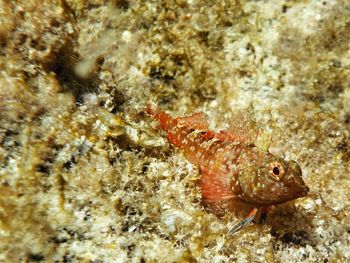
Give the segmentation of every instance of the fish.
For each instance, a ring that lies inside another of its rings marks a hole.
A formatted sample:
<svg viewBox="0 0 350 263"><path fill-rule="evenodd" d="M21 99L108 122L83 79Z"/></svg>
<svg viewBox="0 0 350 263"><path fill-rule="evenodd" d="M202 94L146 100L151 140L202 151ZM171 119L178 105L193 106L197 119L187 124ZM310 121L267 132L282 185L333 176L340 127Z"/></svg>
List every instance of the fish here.
<svg viewBox="0 0 350 263"><path fill-rule="evenodd" d="M160 127L165 133L170 144L182 150L187 160L199 168L200 174L199 184L202 192L202 200L205 206L218 215L222 215L229 211L251 211L242 220L228 232L234 234L243 227L251 223L258 214L268 210L272 206L306 196L309 190L302 178L302 170L297 162L281 158L272 154L268 150L256 145L261 132L252 121L243 114L238 114L227 130L216 131L209 129L208 116L202 112L196 112L191 115L173 118L169 114L147 104L146 111L148 115L157 120Z"/></svg>

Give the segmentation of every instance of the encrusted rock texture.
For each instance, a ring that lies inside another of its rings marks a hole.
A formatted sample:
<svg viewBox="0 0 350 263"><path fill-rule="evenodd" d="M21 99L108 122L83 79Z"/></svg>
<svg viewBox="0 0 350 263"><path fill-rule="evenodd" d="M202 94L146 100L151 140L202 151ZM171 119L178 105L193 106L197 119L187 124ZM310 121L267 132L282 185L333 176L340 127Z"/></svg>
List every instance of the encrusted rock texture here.
<svg viewBox="0 0 350 263"><path fill-rule="evenodd" d="M273 0L269 1L227 0L209 1L201 0L151 1L133 0L97 1L59 0L22 0L14 1L0 0L0 262L350 262L350 3L346 0ZM284 158L297 161L302 168L304 180L310 189L309 196L272 208L264 222L251 224L234 235L229 235L227 231L241 219L230 213L220 219L205 209L201 202L201 192L197 182L200 176L197 168L189 163L180 151L169 145L164 135L144 112L147 103L151 103L175 116L201 111L207 113L212 126L221 129L234 120L235 111L249 111L262 129L271 136L270 151Z"/></svg>

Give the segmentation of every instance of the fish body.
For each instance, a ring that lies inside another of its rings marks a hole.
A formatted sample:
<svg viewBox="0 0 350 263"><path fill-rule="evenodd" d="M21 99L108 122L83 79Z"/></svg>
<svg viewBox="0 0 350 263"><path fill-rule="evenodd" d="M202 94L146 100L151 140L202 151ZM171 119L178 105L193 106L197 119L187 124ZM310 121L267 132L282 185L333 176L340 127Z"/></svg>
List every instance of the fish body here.
<svg viewBox="0 0 350 263"><path fill-rule="evenodd" d="M236 207L254 209L256 214L256 208L279 204L288 201L307 195L309 190L303 181L300 167L295 161L287 161L257 147L254 144L260 132L253 129L249 123L240 119L235 120L236 125L232 125L229 130L217 132L210 130L208 126L207 116L203 113L195 113L191 116L174 118L166 113L147 106L147 113L159 121L160 126L165 132L170 143L183 151L187 159L193 164L198 166L201 174L200 183L202 190L203 203L212 207L216 207L215 211L219 214L224 210L235 210Z"/></svg>

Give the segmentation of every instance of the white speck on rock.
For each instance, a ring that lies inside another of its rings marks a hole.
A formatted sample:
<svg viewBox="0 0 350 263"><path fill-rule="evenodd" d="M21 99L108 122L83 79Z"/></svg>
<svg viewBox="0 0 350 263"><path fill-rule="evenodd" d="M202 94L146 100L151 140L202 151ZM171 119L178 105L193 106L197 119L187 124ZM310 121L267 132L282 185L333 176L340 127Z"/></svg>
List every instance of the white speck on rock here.
<svg viewBox="0 0 350 263"><path fill-rule="evenodd" d="M132 36L131 32L126 30L126 32L125 30L122 34L122 40L126 42L126 43L130 42L130 41L132 37Z"/></svg>

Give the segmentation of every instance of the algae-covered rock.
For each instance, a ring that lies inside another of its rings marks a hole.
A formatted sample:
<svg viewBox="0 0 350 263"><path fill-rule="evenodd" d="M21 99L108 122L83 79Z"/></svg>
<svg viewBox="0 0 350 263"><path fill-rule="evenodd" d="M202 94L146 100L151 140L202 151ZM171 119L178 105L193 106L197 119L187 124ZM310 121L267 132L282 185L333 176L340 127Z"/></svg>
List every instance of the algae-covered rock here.
<svg viewBox="0 0 350 263"><path fill-rule="evenodd" d="M231 0L209 1L202 0L150 1L133 0L93 1L0 1L0 262L345 262L349 261L350 219L350 6L348 1L265 1ZM218 218L202 206L198 169L187 161L183 154L168 143L165 136L145 112L147 104L155 104L175 116L201 111L208 114L211 128L224 129L235 120L237 111L246 111L253 116L270 142L269 149L273 154L298 162L303 172L303 178L310 190L307 197L273 207L262 222L249 225L232 236L227 233L241 218L231 213Z"/></svg>

